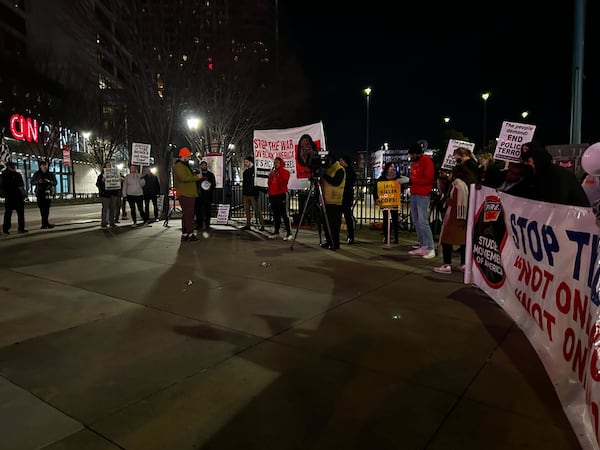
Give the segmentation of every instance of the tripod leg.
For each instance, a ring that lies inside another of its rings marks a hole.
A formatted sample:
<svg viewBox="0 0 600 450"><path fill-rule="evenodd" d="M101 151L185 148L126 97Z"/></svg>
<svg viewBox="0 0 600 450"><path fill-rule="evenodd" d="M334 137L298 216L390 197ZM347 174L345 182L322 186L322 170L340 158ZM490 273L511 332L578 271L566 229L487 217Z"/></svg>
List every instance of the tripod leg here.
<svg viewBox="0 0 600 450"><path fill-rule="evenodd" d="M299 219L298 225L291 243L290 248L292 250L298 234L300 227L300 226L303 222L305 216L308 209L309 203L311 203L311 199L313 198L314 188L314 183L311 183L311 184L306 202L302 213Z"/></svg>
<svg viewBox="0 0 600 450"><path fill-rule="evenodd" d="M319 194L319 201L322 214L324 218L327 234L331 240L333 240L333 236L330 225L324 201L324 197L321 185L317 182L317 187ZM335 249L333 242L328 242L331 248Z"/></svg>

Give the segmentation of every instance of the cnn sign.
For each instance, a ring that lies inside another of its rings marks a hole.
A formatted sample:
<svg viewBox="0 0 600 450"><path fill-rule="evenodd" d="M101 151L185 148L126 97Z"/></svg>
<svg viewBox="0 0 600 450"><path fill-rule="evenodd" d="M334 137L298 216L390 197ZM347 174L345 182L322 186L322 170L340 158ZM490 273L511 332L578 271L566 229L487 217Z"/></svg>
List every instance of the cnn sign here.
<svg viewBox="0 0 600 450"><path fill-rule="evenodd" d="M14 139L24 141L37 143L39 138L38 135L38 123L36 119L23 116L23 115L16 114L11 116L9 126L11 133Z"/></svg>

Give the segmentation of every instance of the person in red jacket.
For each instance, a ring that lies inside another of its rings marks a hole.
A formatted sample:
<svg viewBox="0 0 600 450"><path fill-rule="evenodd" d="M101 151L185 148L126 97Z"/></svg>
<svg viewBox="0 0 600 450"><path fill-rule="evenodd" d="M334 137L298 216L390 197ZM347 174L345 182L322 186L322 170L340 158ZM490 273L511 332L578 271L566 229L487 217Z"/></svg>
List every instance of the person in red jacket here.
<svg viewBox="0 0 600 450"><path fill-rule="evenodd" d="M288 184L290 176L289 171L284 166L283 160L278 156L274 161L274 166L268 177L268 194L273 214L274 232L270 237L275 238L279 237L279 234L282 218L286 229L286 235L282 240L291 240L292 236L290 222L287 213L287 201Z"/></svg>
<svg viewBox="0 0 600 450"><path fill-rule="evenodd" d="M413 256L420 256L426 259L430 259L435 257L434 243L429 220L430 214L430 194L432 190L435 177L434 163L429 156L423 153L423 149L420 143L415 143L409 150L409 158L411 162L410 175L410 208L411 220L415 228L419 244L419 248L408 252Z"/></svg>

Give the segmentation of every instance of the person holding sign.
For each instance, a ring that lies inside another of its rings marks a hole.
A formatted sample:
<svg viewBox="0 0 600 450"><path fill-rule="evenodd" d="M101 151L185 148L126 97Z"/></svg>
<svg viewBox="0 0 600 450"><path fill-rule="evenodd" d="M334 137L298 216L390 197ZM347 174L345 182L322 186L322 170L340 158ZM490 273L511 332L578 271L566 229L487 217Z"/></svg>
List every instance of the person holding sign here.
<svg viewBox="0 0 600 450"><path fill-rule="evenodd" d="M117 168L113 169L110 161L106 161L103 166L103 172L99 174L96 183L96 187L98 188L102 206L101 215L101 227L106 228L109 224L111 228L116 226L115 223L115 218L118 217L118 201L120 193L120 186L121 184L120 175Z"/></svg>
<svg viewBox="0 0 600 450"><path fill-rule="evenodd" d="M477 181L476 177L466 165L462 164L457 164L452 170L450 191L445 203L445 211L439 240L442 248L443 264L433 269L434 273L449 274L452 272L451 263L452 254L454 245L459 245L460 263L458 270L464 272L465 260L467 225L467 215L469 200L469 185Z"/></svg>
<svg viewBox="0 0 600 450"><path fill-rule="evenodd" d="M122 193L123 193L123 197L126 197L131 211L131 218L133 222L132 227L137 225L136 207L140 214L144 226L151 226L145 213L143 206L143 188L145 184L145 180L140 175L137 171L137 167L131 163L129 166L130 173L125 176Z"/></svg>
<svg viewBox="0 0 600 450"><path fill-rule="evenodd" d="M404 176L399 177L395 163L391 162L386 162L381 174L377 181L373 191L375 204L383 210L383 243L389 245L390 232L389 228L391 216L391 229L393 232L393 243L398 244L399 229L398 212L400 204L401 184L409 182L409 178ZM392 190L395 192L384 193L385 198L379 195L381 191ZM394 199L393 205L385 201L389 198L390 200Z"/></svg>

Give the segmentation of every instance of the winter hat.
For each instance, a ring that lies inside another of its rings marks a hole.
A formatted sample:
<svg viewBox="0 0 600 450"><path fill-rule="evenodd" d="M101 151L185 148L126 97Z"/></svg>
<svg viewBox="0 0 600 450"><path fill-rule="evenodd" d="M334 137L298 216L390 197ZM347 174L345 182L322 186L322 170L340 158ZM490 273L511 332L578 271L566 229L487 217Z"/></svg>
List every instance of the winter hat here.
<svg viewBox="0 0 600 450"><path fill-rule="evenodd" d="M192 154L190 150L186 147L182 147L179 152L179 157L187 156L191 156Z"/></svg>
<svg viewBox="0 0 600 450"><path fill-rule="evenodd" d="M423 150L421 144L417 142L411 145L408 152L410 154L422 154L423 152Z"/></svg>
<svg viewBox="0 0 600 450"><path fill-rule="evenodd" d="M246 160L250 162L251 163L255 162L254 161L254 160L253 156L246 156L245 159Z"/></svg>

